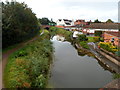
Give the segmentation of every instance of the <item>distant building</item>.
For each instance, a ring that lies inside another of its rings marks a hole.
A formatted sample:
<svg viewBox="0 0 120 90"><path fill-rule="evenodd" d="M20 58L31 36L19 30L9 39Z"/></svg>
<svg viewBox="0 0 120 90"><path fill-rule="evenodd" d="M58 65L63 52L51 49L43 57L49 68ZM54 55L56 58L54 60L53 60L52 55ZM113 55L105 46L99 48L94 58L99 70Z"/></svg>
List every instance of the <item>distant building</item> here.
<svg viewBox="0 0 120 90"><path fill-rule="evenodd" d="M73 26L74 25L74 21L73 20L63 19L58 19L56 23L57 23L57 26Z"/></svg>
<svg viewBox="0 0 120 90"><path fill-rule="evenodd" d="M113 31L106 31L106 33L105 31L103 35L104 37L104 42L113 42L114 44L115 45L120 47L120 31L117 32Z"/></svg>
<svg viewBox="0 0 120 90"><path fill-rule="evenodd" d="M78 31L79 29L79 31L83 29L86 25L90 25L91 21L91 20L87 22L84 21L86 20L79 19L74 22L74 27L75 25Z"/></svg>
<svg viewBox="0 0 120 90"><path fill-rule="evenodd" d="M73 38L77 38L79 34L80 35L84 33L78 31L74 31L73 36Z"/></svg>
<svg viewBox="0 0 120 90"><path fill-rule="evenodd" d="M76 20L74 23L75 26L79 25L79 26L83 27L82 26L86 25L86 24L85 20Z"/></svg>
<svg viewBox="0 0 120 90"><path fill-rule="evenodd" d="M118 31L118 27L120 24L118 23L92 23L92 24L84 26L83 30L82 30L84 34L89 35L94 35L95 31L114 31L114 32Z"/></svg>

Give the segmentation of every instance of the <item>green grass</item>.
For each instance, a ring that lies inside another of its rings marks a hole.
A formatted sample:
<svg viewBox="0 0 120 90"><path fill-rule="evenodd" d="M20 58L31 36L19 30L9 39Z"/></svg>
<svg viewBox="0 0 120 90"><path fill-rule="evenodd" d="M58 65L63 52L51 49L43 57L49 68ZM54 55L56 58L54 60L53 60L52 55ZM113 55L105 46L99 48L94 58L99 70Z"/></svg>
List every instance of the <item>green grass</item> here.
<svg viewBox="0 0 120 90"><path fill-rule="evenodd" d="M94 37L88 37L88 42L94 42Z"/></svg>
<svg viewBox="0 0 120 90"><path fill-rule="evenodd" d="M115 73L114 75L113 73L113 78L116 79L120 78L120 73Z"/></svg>
<svg viewBox="0 0 120 90"><path fill-rule="evenodd" d="M83 48L88 49L89 49L89 47L87 43L89 42L86 41L81 41L80 44Z"/></svg>

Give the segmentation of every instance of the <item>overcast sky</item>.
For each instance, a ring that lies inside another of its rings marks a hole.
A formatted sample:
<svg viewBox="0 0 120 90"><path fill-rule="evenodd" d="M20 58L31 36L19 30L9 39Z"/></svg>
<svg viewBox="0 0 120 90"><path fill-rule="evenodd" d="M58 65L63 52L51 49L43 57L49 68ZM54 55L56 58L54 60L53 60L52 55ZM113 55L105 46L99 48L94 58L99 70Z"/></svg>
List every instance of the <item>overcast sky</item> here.
<svg viewBox="0 0 120 90"><path fill-rule="evenodd" d="M53 18L54 22L55 21L58 19L75 19L73 20L80 19L85 19L86 21L90 20L94 21L95 19L99 19L101 21L106 21L107 19L111 19L116 22L118 21L118 1L120 0L17 0L15 1L24 2L31 8L38 18L47 17L50 19L51 18ZM4 1L6 0L2 0Z"/></svg>

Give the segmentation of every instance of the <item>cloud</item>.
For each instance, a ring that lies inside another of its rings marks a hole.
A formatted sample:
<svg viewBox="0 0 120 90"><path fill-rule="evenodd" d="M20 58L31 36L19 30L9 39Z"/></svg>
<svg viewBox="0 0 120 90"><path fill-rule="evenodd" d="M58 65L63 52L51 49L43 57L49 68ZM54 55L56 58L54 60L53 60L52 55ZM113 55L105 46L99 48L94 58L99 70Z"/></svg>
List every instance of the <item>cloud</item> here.
<svg viewBox="0 0 120 90"><path fill-rule="evenodd" d="M115 21L117 21L118 17L118 1L120 0L16 0L20 2L26 1L25 2L27 5L28 3L28 6L32 8L33 12L37 14L36 15L38 18L47 17L50 19L51 18L53 18L53 20L56 20L60 18L77 19L79 19L94 20L98 18L100 20L105 21L110 18Z"/></svg>

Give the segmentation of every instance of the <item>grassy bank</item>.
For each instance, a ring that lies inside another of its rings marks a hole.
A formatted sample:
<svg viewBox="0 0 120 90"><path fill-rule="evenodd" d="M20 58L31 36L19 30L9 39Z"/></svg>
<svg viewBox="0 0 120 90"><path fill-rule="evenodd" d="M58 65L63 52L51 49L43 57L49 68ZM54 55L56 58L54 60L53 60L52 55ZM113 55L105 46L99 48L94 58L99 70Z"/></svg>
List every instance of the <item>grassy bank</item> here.
<svg viewBox="0 0 120 90"><path fill-rule="evenodd" d="M26 45L25 47L20 49L14 53L9 57L7 65L5 69L4 76L4 83L6 88L38 88L45 88L47 84L48 76L49 72L50 64L52 60L52 51L53 53L52 43L50 42L48 32L46 35L46 33L44 34L36 40L32 42L31 43Z"/></svg>
<svg viewBox="0 0 120 90"><path fill-rule="evenodd" d="M68 31L62 28L58 28L53 26L52 28L51 26L49 31L51 36L59 35L65 37L65 38L67 41L71 41L72 32L70 31Z"/></svg>
<svg viewBox="0 0 120 90"><path fill-rule="evenodd" d="M86 41L82 41L78 44L81 44L79 45L86 49L89 49L89 47L87 43L89 42Z"/></svg>
<svg viewBox="0 0 120 90"><path fill-rule="evenodd" d="M114 73L113 76L114 79L116 79L120 78L120 73Z"/></svg>

